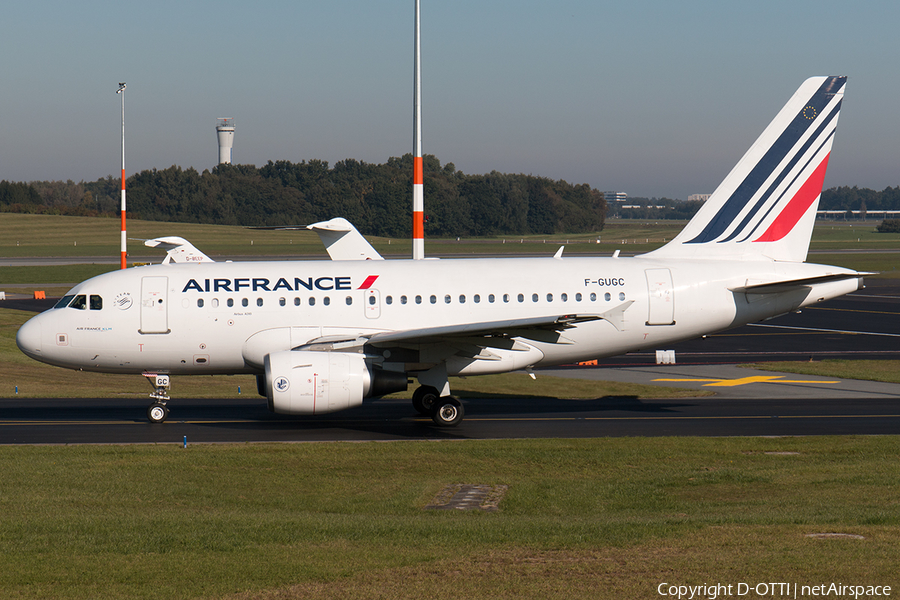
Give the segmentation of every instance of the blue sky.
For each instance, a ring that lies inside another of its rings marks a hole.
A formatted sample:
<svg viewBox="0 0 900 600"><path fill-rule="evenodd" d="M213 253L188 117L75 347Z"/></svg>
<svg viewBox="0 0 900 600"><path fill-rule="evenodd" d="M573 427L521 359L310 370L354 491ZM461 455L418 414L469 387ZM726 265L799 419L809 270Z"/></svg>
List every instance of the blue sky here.
<svg viewBox="0 0 900 600"><path fill-rule="evenodd" d="M825 186L850 185L879 189L900 184L900 119L895 108L900 96L896 34L900 2L727 1L465 0L442 2L422 0L423 150L467 173L503 172L528 173L640 196L686 198L688 194L711 192L805 78L815 75L848 75L849 82ZM379 163L412 150L412 0L301 2L162 1L138 2L36 0L4 7L4 32L0 44L0 180L94 180L120 171L120 81L126 82L127 173L176 165L204 170L216 164L216 117L235 118L234 162L262 165L268 160L355 159Z"/></svg>

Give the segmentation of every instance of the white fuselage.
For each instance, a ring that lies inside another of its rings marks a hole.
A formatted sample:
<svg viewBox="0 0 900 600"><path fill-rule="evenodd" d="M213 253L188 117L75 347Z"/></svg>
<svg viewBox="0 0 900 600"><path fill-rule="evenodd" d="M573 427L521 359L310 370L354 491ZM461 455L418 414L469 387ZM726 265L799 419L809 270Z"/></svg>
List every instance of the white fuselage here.
<svg viewBox="0 0 900 600"><path fill-rule="evenodd" d="M814 264L762 261L692 260L670 261L636 258L519 258L440 260L242 262L156 265L117 271L95 277L74 287L66 296L85 296L84 301L43 312L22 326L16 341L29 356L54 365L101 372L191 374L262 373L265 355L321 342L358 339L378 332L412 330L559 315L602 315L603 319L581 322L558 334L516 336L516 331L504 332L518 346L514 349L493 348L482 354L465 352L466 338L451 343L427 338L402 344L402 352L367 348L384 369L414 373L445 360L449 375L505 372L526 367L563 364L665 345L781 314L858 289L858 279L815 284L783 293L759 295L730 291L734 287L791 279L803 279L852 271Z"/></svg>

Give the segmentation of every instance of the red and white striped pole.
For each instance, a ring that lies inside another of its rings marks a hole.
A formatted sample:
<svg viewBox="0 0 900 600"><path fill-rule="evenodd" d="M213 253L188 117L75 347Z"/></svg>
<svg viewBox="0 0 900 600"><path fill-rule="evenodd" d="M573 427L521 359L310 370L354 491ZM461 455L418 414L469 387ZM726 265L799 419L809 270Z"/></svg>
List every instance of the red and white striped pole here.
<svg viewBox="0 0 900 600"><path fill-rule="evenodd" d="M421 74L420 53L420 7L419 0L415 0L415 29L414 72L414 166L413 189L413 238L412 259L421 259L425 258L424 243L424 173L422 151L421 126L421 85L420 78Z"/></svg>
<svg viewBox="0 0 900 600"><path fill-rule="evenodd" d="M125 167L125 104L124 100L126 85L125 83L119 83L119 88L116 94L121 94L122 99L121 103L122 123L122 138L121 151L122 157L121 180L121 242L120 246L121 262L121 269L126 269L127 265L126 252L127 254L126 237L126 191L125 184L126 180Z"/></svg>

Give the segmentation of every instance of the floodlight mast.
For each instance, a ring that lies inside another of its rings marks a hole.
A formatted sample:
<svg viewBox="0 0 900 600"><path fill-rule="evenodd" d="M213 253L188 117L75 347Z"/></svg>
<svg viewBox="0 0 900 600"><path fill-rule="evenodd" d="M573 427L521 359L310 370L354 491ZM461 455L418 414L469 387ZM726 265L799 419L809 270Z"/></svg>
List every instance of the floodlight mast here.
<svg viewBox="0 0 900 600"><path fill-rule="evenodd" d="M117 93L121 95L121 112L122 128L121 151L121 240L120 248L121 262L120 269L126 269L127 265L126 226L126 189L125 184L126 180L125 169L125 93L126 85L123 81L119 86Z"/></svg>
<svg viewBox="0 0 900 600"><path fill-rule="evenodd" d="M414 143L413 212L413 238L412 259L425 259L424 240L424 174L422 150L421 121L421 92L420 35L420 0L415 0L414 70Z"/></svg>

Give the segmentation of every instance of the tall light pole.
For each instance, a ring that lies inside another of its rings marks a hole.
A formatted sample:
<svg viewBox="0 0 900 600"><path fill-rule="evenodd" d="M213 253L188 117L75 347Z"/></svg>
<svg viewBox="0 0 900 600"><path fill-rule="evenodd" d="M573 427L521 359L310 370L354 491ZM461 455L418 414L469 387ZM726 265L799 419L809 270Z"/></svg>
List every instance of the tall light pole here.
<svg viewBox="0 0 900 600"><path fill-rule="evenodd" d="M414 70L414 151L413 204L413 238L412 259L421 259L425 258L424 241L424 191L421 125L421 94L420 33L420 5L419 0L415 0Z"/></svg>
<svg viewBox="0 0 900 600"><path fill-rule="evenodd" d="M125 167L125 93L126 85L123 81L119 86L117 93L121 95L122 140L121 145L121 155L122 159L121 166L121 242L120 246L121 262L121 269L125 269L127 265L126 252L127 254L126 239L126 191L125 184L126 180Z"/></svg>

